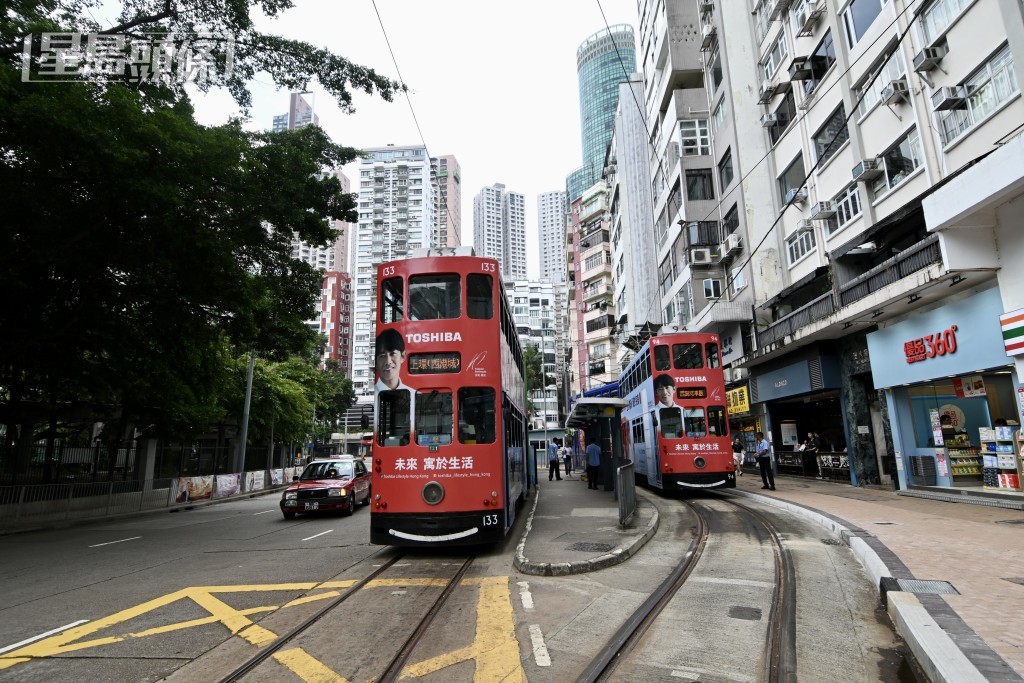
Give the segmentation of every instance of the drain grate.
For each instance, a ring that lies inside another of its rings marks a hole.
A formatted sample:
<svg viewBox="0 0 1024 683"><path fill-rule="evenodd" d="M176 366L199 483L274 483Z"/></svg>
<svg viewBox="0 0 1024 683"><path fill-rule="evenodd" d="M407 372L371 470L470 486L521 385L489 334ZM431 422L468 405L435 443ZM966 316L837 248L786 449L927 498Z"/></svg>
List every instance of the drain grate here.
<svg viewBox="0 0 1024 683"><path fill-rule="evenodd" d="M948 581L907 579L899 579L891 577L881 577L880 584L883 604L887 604L886 596L888 592L895 592L899 591L920 594L944 594L959 595L958 591Z"/></svg>
<svg viewBox="0 0 1024 683"><path fill-rule="evenodd" d="M607 552L613 550L615 546L613 544L586 542L578 542L572 544L567 547L568 550L583 552Z"/></svg>
<svg viewBox="0 0 1024 683"><path fill-rule="evenodd" d="M832 538L824 538L820 540L824 545L837 546L842 545L842 542L840 540Z"/></svg>

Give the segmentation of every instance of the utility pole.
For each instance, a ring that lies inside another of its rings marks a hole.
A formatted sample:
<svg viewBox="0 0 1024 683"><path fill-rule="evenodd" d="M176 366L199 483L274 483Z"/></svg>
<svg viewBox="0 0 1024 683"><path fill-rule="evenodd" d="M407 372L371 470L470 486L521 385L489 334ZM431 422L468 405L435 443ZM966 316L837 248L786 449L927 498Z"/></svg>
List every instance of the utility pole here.
<svg viewBox="0 0 1024 683"><path fill-rule="evenodd" d="M255 357L254 351L250 351L245 395L241 429L240 438L241 442L239 452L239 461L235 470L241 473L245 471L245 461L248 430L248 426L252 388L254 371Z"/></svg>

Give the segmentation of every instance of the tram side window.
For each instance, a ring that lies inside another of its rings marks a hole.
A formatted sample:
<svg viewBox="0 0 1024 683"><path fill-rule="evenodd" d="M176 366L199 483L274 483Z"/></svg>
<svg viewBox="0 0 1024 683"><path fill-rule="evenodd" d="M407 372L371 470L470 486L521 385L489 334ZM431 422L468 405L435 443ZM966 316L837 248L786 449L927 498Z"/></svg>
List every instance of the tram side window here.
<svg viewBox="0 0 1024 683"><path fill-rule="evenodd" d="M665 371L671 369L670 354L670 348L666 345L654 346L655 366L656 371Z"/></svg>
<svg viewBox="0 0 1024 683"><path fill-rule="evenodd" d="M405 389L382 391L378 393L378 409L377 442L379 446L400 446L409 444L410 426L410 391Z"/></svg>
<svg viewBox="0 0 1024 683"><path fill-rule="evenodd" d="M468 387L459 389L458 394L459 418L459 442L467 444L486 444L495 442L495 392L493 388L485 387Z"/></svg>
<svg viewBox="0 0 1024 683"><path fill-rule="evenodd" d="M721 406L709 406L707 412L707 420L708 434L719 437L728 435L728 422L725 408Z"/></svg>
<svg viewBox="0 0 1024 683"><path fill-rule="evenodd" d="M452 392L435 390L418 391L416 396L415 413L415 428L418 445L430 445L434 444L445 445L452 443L453 415Z"/></svg>
<svg viewBox="0 0 1024 683"><path fill-rule="evenodd" d="M383 281L382 286L380 320L383 323L393 323L401 320L403 316L403 280L399 277L393 277Z"/></svg>
<svg viewBox="0 0 1024 683"><path fill-rule="evenodd" d="M646 442L644 425L642 419L637 419L632 422L632 438L634 444Z"/></svg>
<svg viewBox="0 0 1024 683"><path fill-rule="evenodd" d="M708 368L716 368L720 367L720 361L718 345L719 344L712 342L705 344L705 350Z"/></svg>
<svg viewBox="0 0 1024 683"><path fill-rule="evenodd" d="M670 408L660 408L660 421L661 433L664 438L680 438L682 435L682 423L681 414L679 408L674 407Z"/></svg>
<svg viewBox="0 0 1024 683"><path fill-rule="evenodd" d="M698 369L703 368L702 349L700 343L686 343L684 344L676 344L672 346L673 360L675 369Z"/></svg>
<svg viewBox="0 0 1024 683"><path fill-rule="evenodd" d="M419 320L451 319L461 317L461 289L460 276L456 274L431 274L414 276L409 277L410 320Z"/></svg>
<svg viewBox="0 0 1024 683"><path fill-rule="evenodd" d="M703 407L697 407L693 408L688 408L684 409L684 420L686 436L691 437L702 437L707 435L707 429L705 419L705 413Z"/></svg>
<svg viewBox="0 0 1024 683"><path fill-rule="evenodd" d="M469 274L467 278L467 309L468 317L475 319L491 319L493 315L493 283L490 275L476 274Z"/></svg>

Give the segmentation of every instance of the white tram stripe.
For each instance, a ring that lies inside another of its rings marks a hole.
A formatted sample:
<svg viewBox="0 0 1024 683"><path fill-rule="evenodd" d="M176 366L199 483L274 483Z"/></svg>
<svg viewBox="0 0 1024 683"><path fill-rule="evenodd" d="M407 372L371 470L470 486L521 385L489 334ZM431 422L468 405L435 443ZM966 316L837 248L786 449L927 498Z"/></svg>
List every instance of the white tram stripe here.
<svg viewBox="0 0 1024 683"><path fill-rule="evenodd" d="M539 625L530 625L529 629L532 645L534 658L538 666L546 667L551 665L551 660Z"/></svg>
<svg viewBox="0 0 1024 683"><path fill-rule="evenodd" d="M529 589L529 583L525 581L522 581L517 583L520 588L520 594L524 609L534 609L534 604L532 595Z"/></svg>
<svg viewBox="0 0 1024 683"><path fill-rule="evenodd" d="M0 654L17 649L23 646L61 632L89 621L88 619L82 619L37 635L5 647L0 648Z"/></svg>
<svg viewBox="0 0 1024 683"><path fill-rule="evenodd" d="M755 680L754 677L748 676L733 672L725 672L719 669L713 670L692 669L692 668L684 670L674 670L669 674L673 677L695 682L711 677L716 680L735 681L738 683L751 683Z"/></svg>
<svg viewBox="0 0 1024 683"><path fill-rule="evenodd" d="M123 542L140 539L142 537L132 537L109 542L101 543L93 545L87 546L90 548L94 548Z"/></svg>
<svg viewBox="0 0 1024 683"><path fill-rule="evenodd" d="M765 587L770 588L776 585L772 582L766 581L735 578L701 577L692 576L686 580L689 583L702 583L746 586L763 588Z"/></svg>

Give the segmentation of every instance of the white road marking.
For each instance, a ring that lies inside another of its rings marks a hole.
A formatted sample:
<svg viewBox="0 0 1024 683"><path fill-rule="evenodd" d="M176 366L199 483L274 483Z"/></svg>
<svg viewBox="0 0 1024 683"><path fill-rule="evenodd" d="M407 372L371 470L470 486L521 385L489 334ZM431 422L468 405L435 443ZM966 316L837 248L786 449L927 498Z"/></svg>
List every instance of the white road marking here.
<svg viewBox="0 0 1024 683"><path fill-rule="evenodd" d="M532 596L530 591L528 582L524 581L517 583L520 588L521 599L524 609L534 609L534 604Z"/></svg>
<svg viewBox="0 0 1024 683"><path fill-rule="evenodd" d="M332 528L331 530L325 531L315 535L303 539L301 540L306 541L311 540L323 535L334 532Z"/></svg>
<svg viewBox="0 0 1024 683"><path fill-rule="evenodd" d="M398 596L404 595L408 592L407 591L401 590L397 591L393 591L392 590L391 595Z"/></svg>
<svg viewBox="0 0 1024 683"><path fill-rule="evenodd" d="M543 635L539 625L530 625L529 629L535 660L538 666L551 666L551 660L548 651L544 642Z"/></svg>
<svg viewBox="0 0 1024 683"><path fill-rule="evenodd" d="M82 619L71 623L37 635L6 647L0 648L0 654L17 649L23 646L61 632L68 629L90 621L86 619Z"/></svg>
<svg viewBox="0 0 1024 683"><path fill-rule="evenodd" d="M750 683L754 680L753 677L745 676L741 674L724 672L718 670L710 671L699 669L688 669L686 670L675 670L671 671L670 675L675 678L679 678L694 682L699 681L709 676L725 680Z"/></svg>
<svg viewBox="0 0 1024 683"><path fill-rule="evenodd" d="M134 540L140 539L142 537L132 537L130 538L122 539L115 541L97 544L88 546L90 548L99 547L118 543Z"/></svg>
<svg viewBox="0 0 1024 683"><path fill-rule="evenodd" d="M253 516L256 516L269 513L271 512L275 512L275 510L267 510L265 511L256 513L255 512Z"/></svg>

